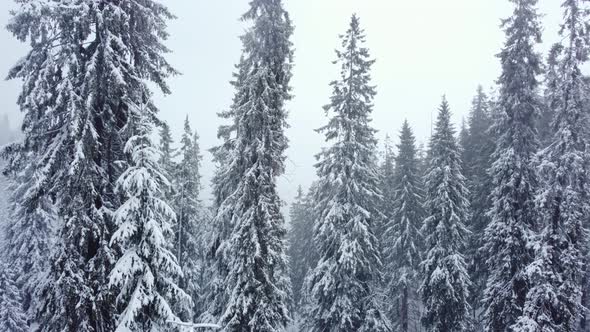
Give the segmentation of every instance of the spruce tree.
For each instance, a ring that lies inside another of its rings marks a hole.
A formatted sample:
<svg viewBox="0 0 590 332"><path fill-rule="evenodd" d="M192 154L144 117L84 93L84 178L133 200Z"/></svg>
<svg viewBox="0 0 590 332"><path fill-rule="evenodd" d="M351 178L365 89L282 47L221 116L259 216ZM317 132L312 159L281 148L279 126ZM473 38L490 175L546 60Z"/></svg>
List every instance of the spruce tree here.
<svg viewBox="0 0 590 332"><path fill-rule="evenodd" d="M33 0L21 2L7 28L20 40L29 42L32 50L10 71L9 78L23 79L23 87L18 102L24 117L24 141L8 150L13 171L20 171L17 160L29 157L35 183L29 192L28 212L42 198L55 199L60 221L55 249L49 262L50 268L40 296L42 300L37 315L41 331L71 330L80 331L109 331L114 329L114 297L117 291L108 287L108 275L119 253L119 249L108 244L114 227L112 212L121 204L113 188L122 170L123 146L128 137L124 128L129 120L132 106L142 102L147 81L154 82L165 94L170 92L165 82L167 77L175 73L162 55L169 51L161 42L167 38L166 20L172 18L166 7L153 0L117 1L48 1Z"/></svg>
<svg viewBox="0 0 590 332"><path fill-rule="evenodd" d="M80 91L73 87L79 86L79 71L82 66L80 54L74 50L75 38L67 29L74 22L66 15L64 2L43 3L33 0L29 4L22 3L19 9L13 13L13 18L7 29L22 41L30 41L31 49L25 58L9 71L9 78L24 80L18 103L24 115L22 127L25 139L5 148L4 153L10 161L5 172L13 174L27 174L15 184L24 190L15 191L14 199L15 209L15 235L28 234L50 228L46 221L34 215L54 197L58 197L58 211L61 218L60 235L62 226L69 225L74 217L63 212L74 210L64 203L71 195L90 195L99 191L93 186L94 174L82 174L84 188L74 187L72 174L78 175L79 161L84 155L77 143L81 133L95 131L83 119ZM38 293L33 293L39 304L32 304L44 331L67 329L85 331L92 330L90 303L93 291L84 269L88 264L80 259L79 251L71 250L67 253L75 262L66 266L56 258L59 248L54 248L50 268L56 263L61 264L68 275L54 276L50 273L44 276ZM31 256L12 255L18 269L23 269L29 259L37 260L33 253L22 252ZM83 10L79 6L72 6L70 14L77 15ZM85 246L96 254L95 241ZM45 256L49 252L42 247L34 248L37 241L33 241L33 250L42 249ZM88 222L94 218L87 218L85 227L77 226L89 231ZM78 211L81 205L79 201L74 204ZM72 242L85 243L77 238Z"/></svg>
<svg viewBox="0 0 590 332"><path fill-rule="evenodd" d="M17 174L10 174L10 183L8 187L11 193L9 200L9 217L2 226L3 253L6 260L12 264L11 268L17 276L16 283L22 296L22 305L28 317L33 317L39 308L39 293L46 281L48 265L47 263L54 243L54 229L58 218L54 204L48 196L34 199L30 196L35 187L34 170L34 165L26 165L23 170Z"/></svg>
<svg viewBox="0 0 590 332"><path fill-rule="evenodd" d="M306 331L390 331L388 322L376 300L376 287L381 281L380 275L382 264L375 229L382 217L378 209L380 205L379 175L376 163L376 147L375 130L370 125L375 89L371 84L370 69L373 63L365 46L365 35L359 24L358 16L352 16L349 29L342 37L342 47L337 53L337 63L341 65L341 78L332 82L333 93L330 104L324 107L325 111L332 115L327 125L319 129L332 144L318 155L317 172L319 178L314 200L316 204L317 218L314 231L314 240L318 246L319 258L318 264L310 274L307 280L309 308L306 313Z"/></svg>
<svg viewBox="0 0 590 332"><path fill-rule="evenodd" d="M10 187L9 181L8 177L7 177L2 174L2 170L4 167L4 162L2 158L0 152L0 229L3 227L7 227L9 220L9 197L11 196L9 187ZM4 251L0 244L0 252ZM0 240L1 238L4 236L0 236ZM6 231L3 232L6 234Z"/></svg>
<svg viewBox="0 0 590 332"><path fill-rule="evenodd" d="M386 226L393 218L395 209L393 204L394 200L395 180L394 176L395 170L395 154L393 144L389 135L386 135L384 143L383 160L380 166L380 183L379 185L382 196L380 210L383 215L383 220L379 222L375 230L379 237L380 242L386 241L383 237ZM385 242L380 244L385 245Z"/></svg>
<svg viewBox="0 0 590 332"><path fill-rule="evenodd" d="M291 282L292 284L293 304L298 314L302 313L300 309L304 304L304 291L303 287L305 278L309 270L315 267L317 256L315 245L313 241L313 224L314 220L313 207L313 201L310 194L304 194L303 189L299 186L295 200L292 204L290 210L290 227L288 235Z"/></svg>
<svg viewBox="0 0 590 332"><path fill-rule="evenodd" d="M531 246L536 222L534 196L537 184L533 159L538 147L538 142L535 121L539 111L537 91L538 85L537 76L540 72L541 61L534 49L535 44L540 42L541 35L536 8L537 0L512 0L515 7L513 15L502 23L507 37L504 48L499 55L501 61L502 73L498 81L500 88L500 95L497 104L498 112L494 126L497 143L490 172L493 180L492 205L489 214L491 220L485 232L485 243L484 248L489 274L484 294L485 320L485 331L508 331L522 313L524 303L531 284L524 271L534 258Z"/></svg>
<svg viewBox="0 0 590 332"><path fill-rule="evenodd" d="M483 329L482 306L481 302L487 279L487 269L482 249L484 242L484 233L490 219L487 213L491 206L490 195L492 191L492 180L488 172L492 162L492 155L494 151L495 142L490 134L492 123L488 98L482 87L478 86L476 95L473 100L468 120L469 132L466 144L463 144L464 162L464 173L466 177L470 203L471 217L468 225L471 232L467 245L466 256L468 260L468 269L472 285L470 292L469 301L471 308L471 319L475 329Z"/></svg>
<svg viewBox="0 0 590 332"><path fill-rule="evenodd" d="M425 146L424 142L420 142L417 147L417 157L419 164L419 173L422 178L424 178L427 173L428 165L428 150Z"/></svg>
<svg viewBox="0 0 590 332"><path fill-rule="evenodd" d="M141 107L129 122L131 136L125 147L125 151L130 157L130 165L121 176L117 183L117 189L124 198L124 203L113 213L117 228L110 242L121 247L123 253L110 273L108 285L121 291L117 296L118 317L115 331L161 331L169 327L171 321L175 322L180 320L171 308L171 302L190 302L190 297L177 285L175 278L182 275L182 270L167 241L171 235L175 214L171 207L162 199L164 187L170 185L158 162L158 151L153 145L150 137L153 125L150 121L145 109Z"/></svg>
<svg viewBox="0 0 590 332"><path fill-rule="evenodd" d="M160 134L160 146L159 144L160 155L159 162L166 176L171 179L173 178L176 171L176 164L174 160L175 155L176 151L172 146L174 142L172 136L169 125L164 122L161 125ZM168 203L172 202L174 194L174 186L170 186L167 190L165 194L165 198Z"/></svg>
<svg viewBox="0 0 590 332"><path fill-rule="evenodd" d="M28 332L29 328L26 316L22 309L22 300L19 288L17 287L16 278L16 274L13 269L8 263L0 263L0 330L8 332Z"/></svg>
<svg viewBox="0 0 590 332"><path fill-rule="evenodd" d="M560 57L563 51L563 45L559 43L555 43L551 48L547 57L547 63L544 81L545 88L544 93L544 102L541 108L538 123L538 131L541 148L546 148L551 144L554 137L554 127L553 122L558 105L556 103L560 100L559 93L559 71Z"/></svg>
<svg viewBox="0 0 590 332"><path fill-rule="evenodd" d="M460 151L461 160L464 174L465 178L469 178L468 170L469 172L469 167L467 167L469 156L470 134L469 127L466 121L463 117L461 124L459 132L458 140Z"/></svg>
<svg viewBox="0 0 590 332"><path fill-rule="evenodd" d="M203 263L202 251L203 221L202 207L199 198L201 186L200 179L201 158L197 133L192 130L187 116L184 125L184 132L180 141L181 145L179 151L181 157L174 175L173 183L176 189L173 205L177 215L177 219L174 225L174 252L184 276L179 280L179 286L190 295L194 303L201 303L201 278ZM192 321L201 308L192 312L183 314L183 319Z"/></svg>
<svg viewBox="0 0 590 332"><path fill-rule="evenodd" d="M451 122L451 114L447 101L443 97L430 145L430 156L428 172L426 179L425 220L421 231L425 236L425 257L421 264L422 280L420 290L425 310L422 321L428 331L466 331L469 326L469 316L468 290L470 283L466 261L463 254L464 247L469 233L465 224L469 219L468 200L468 191L465 185L465 179L462 174L459 148L455 138L455 131Z"/></svg>
<svg viewBox="0 0 590 332"><path fill-rule="evenodd" d="M540 153L541 163L539 167L540 185L536 201L539 212L540 237L535 247L534 261L528 266L527 271L531 284L522 315L514 328L520 331L575 331L582 308L579 301L582 293L582 283L587 253L586 227L590 213L588 177L589 171L588 138L586 134L588 123L586 96L588 86L584 79L581 69L588 59L590 40L588 23L590 8L586 2L581 0L565 0L562 6L564 10L564 22L560 31L566 43L563 52L563 56L558 66L556 90L550 105L555 108L554 135L550 145Z"/></svg>
<svg viewBox="0 0 590 332"><path fill-rule="evenodd" d="M386 203L391 205L393 209L392 217L386 225L384 232L385 236L383 243L384 259L386 263L386 271L388 278L388 300L393 304L390 313L397 326L396 331L409 332L410 322L416 318L412 303L416 298L419 269L419 265L422 260L423 239L420 230L424 217L423 202L424 196L416 150L414 135L407 121L404 121L400 134L400 141L396 158L392 184L393 194Z"/></svg>
<svg viewBox="0 0 590 332"><path fill-rule="evenodd" d="M242 19L252 24L242 38L244 44L242 59L239 65L234 105L227 116L234 121L222 130L231 143L228 150L220 150L225 165L216 176L217 198L221 198L215 219L216 226L215 247L218 270L217 274L223 278L217 286L227 290L218 291L213 315L220 314L219 322L226 331L282 331L290 319L287 305L290 286L288 279L284 220L280 210L281 203L276 186L277 177L284 172L284 152L287 146L287 139L284 133L286 122L285 102L290 98L289 82L291 77L292 45L289 40L293 29L289 17L280 0L253 0ZM219 312L220 303L224 311Z"/></svg>
<svg viewBox="0 0 590 332"><path fill-rule="evenodd" d="M239 118L237 112L243 103L248 102L244 96L248 92L241 88L245 83L248 69L245 63L244 55L242 55L233 75L234 79L231 83L235 89L235 93L232 104L228 110L218 113L219 117L228 120L229 124L221 125L218 130L217 137L222 140L222 144L211 149L214 161L217 166L212 180L213 194L213 216L210 227L209 244L206 249L206 265L204 273L207 280L203 297L206 305L200 317L201 322L217 322L225 309L227 304L230 290L226 287L225 282L228 272L228 258L229 240L232 230L232 210L219 210L222 205L236 189L240 180L239 173L245 171L236 164L230 164L230 158L235 145L237 135L236 131Z"/></svg>

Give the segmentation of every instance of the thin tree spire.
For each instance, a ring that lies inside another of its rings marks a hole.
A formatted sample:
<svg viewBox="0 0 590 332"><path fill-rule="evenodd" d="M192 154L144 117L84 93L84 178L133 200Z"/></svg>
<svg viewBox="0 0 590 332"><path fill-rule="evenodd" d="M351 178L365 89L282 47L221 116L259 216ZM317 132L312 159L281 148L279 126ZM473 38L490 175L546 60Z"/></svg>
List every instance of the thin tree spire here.
<svg viewBox="0 0 590 332"><path fill-rule="evenodd" d="M375 159L376 149L375 129L370 126L375 89L371 84L370 68L373 63L365 46L365 37L357 16L353 14L348 31L341 37L342 47L337 52L337 62L341 67L341 78L332 82L333 92L330 103L324 107L330 118L327 125L319 129L332 144L318 155L319 162L316 164L318 183L314 197L317 215L314 230L314 241L318 244L319 262L307 278L308 305L305 316L306 329L313 332L360 331L390 331L389 323L376 299L376 287L381 281L381 259L375 228L383 217L379 210L381 197L379 186L379 175Z"/></svg>

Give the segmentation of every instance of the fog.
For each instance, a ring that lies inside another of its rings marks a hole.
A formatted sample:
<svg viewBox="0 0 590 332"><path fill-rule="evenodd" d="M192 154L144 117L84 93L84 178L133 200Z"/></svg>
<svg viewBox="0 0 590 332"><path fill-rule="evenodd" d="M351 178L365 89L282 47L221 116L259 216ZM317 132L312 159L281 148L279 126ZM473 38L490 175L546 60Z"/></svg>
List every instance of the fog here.
<svg viewBox="0 0 590 332"><path fill-rule="evenodd" d="M314 157L324 144L323 137L313 130L327 122L322 107L328 102L331 92L329 82L337 77L338 69L332 62L335 58L334 49L339 46L338 35L345 31L352 13L357 13L365 30L371 54L377 61L373 68L373 82L377 89L373 119L381 140L388 134L396 140L398 131L404 119L408 119L420 142L426 142L431 128L431 118L440 101L441 95L447 94L457 124L466 115L478 83L489 89L500 73L498 54L505 36L499 26L502 18L511 14L511 6L508 1L488 0L430 0L424 1L394 0L284 0L296 28L293 40L296 50L292 84L294 98L288 103L290 148L287 152L287 173L281 178L280 191L283 199L288 202L292 199L299 184L306 188L314 178ZM214 169L208 149L217 144L216 131L220 121L215 114L227 108L231 102L233 90L229 82L241 48L239 37L245 28L239 18L249 5L247 0L206 1L202 0L167 0L169 8L179 17L169 24L170 39L167 44L173 51L168 58L183 74L170 80L173 95L156 94L156 101L161 110L161 117L170 124L178 141L184 118L188 115L193 126L199 132L204 158L203 170L204 200L210 196L209 181ZM544 54L556 39L561 12L558 1L541 1L540 6L545 28L543 45L538 50ZM3 46L0 58L0 72L5 76L12 65L27 52L28 46L20 43L6 31L1 30L0 39ZM20 81L0 81L0 115L7 112L13 126L17 128L20 117L16 104ZM0 3L0 24L5 26L9 19L8 9L15 7L12 1L5 0Z"/></svg>

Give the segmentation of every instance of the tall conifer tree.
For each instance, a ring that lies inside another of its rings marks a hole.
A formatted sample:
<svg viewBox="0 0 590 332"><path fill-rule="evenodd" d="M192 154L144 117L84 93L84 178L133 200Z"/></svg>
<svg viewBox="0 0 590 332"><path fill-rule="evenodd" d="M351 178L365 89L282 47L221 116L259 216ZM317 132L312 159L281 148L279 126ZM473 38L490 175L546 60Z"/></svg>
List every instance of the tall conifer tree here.
<svg viewBox="0 0 590 332"><path fill-rule="evenodd" d="M123 149L127 134L123 129L129 119L131 106L144 101L146 81L152 81L166 93L170 92L164 80L175 72L162 55L168 51L161 41L167 38L166 20L172 18L166 7L153 0L118 1L50 1L32 0L21 2L7 28L20 40L30 42L31 50L11 71L9 77L23 79L23 87L18 103L24 115L22 143L11 146L7 151L11 161L9 167L18 173L25 157L32 157L26 164L31 166L35 182L28 192L27 211L33 211L41 198L55 199L60 218L57 241L50 263L50 269L40 295L42 302L37 313L41 331L72 330L83 332L114 330L114 290L108 288L108 275L119 253L118 248L108 245L114 226L111 214L120 204L118 195L114 194L114 185L122 170L118 161L125 159Z"/></svg>
<svg viewBox="0 0 590 332"><path fill-rule="evenodd" d="M346 34L342 35L342 48L337 51L337 63L341 65L341 79L332 82L333 93L330 104L323 108L332 115L327 125L319 129L333 145L318 154L319 161L316 166L319 179L314 198L318 213L313 237L319 249L319 262L308 278L309 308L306 313L307 331L390 331L387 320L375 298L377 285L380 281L381 260L378 242L374 232L376 226L383 217L379 210L380 204L379 175L376 163L376 147L375 130L370 126L375 88L370 85L370 69L373 62L365 45L365 37L357 17L353 16Z"/></svg>
<svg viewBox="0 0 590 332"><path fill-rule="evenodd" d="M221 285L230 292L216 292L224 312L220 313L214 308L213 315L221 314L220 323L228 331L282 331L290 319L287 307L290 286L288 282L285 238L286 232L276 185L277 177L284 172L284 152L287 146L287 139L284 133L286 122L285 102L290 98L289 82L291 77L292 45L289 39L293 30L290 19L280 0L252 0L243 20L253 24L242 38L244 44L242 59L239 65L234 104L228 116L234 121L223 130L231 146L221 156L225 164L216 177L218 190L219 202L216 219L216 258L222 271L217 271L223 279Z"/></svg>
<svg viewBox="0 0 590 332"><path fill-rule="evenodd" d="M26 316L22 309L22 300L20 291L16 283L16 274L13 269L9 264L2 262L0 265L0 330L8 332L28 332L29 328Z"/></svg>
<svg viewBox="0 0 590 332"><path fill-rule="evenodd" d="M538 121L538 126L539 138L542 148L549 146L553 139L555 127L553 123L557 106L555 103L559 100L559 86L560 82L559 67L563 50L563 45L560 43L556 43L551 48L547 57L547 64L545 72L544 85L545 85L544 96L544 102L541 109Z"/></svg>
<svg viewBox="0 0 590 332"><path fill-rule="evenodd" d="M210 149L217 167L211 183L213 190L213 219L210 226L211 231L208 235L209 244L206 249L206 264L204 273L208 279L204 289L203 296L205 304L200 320L207 322L217 321L225 309L229 296L229 289L224 285L228 272L228 241L232 231L232 211L229 209L219 210L222 205L236 189L240 180L239 172L244 170L237 165L229 163L236 141L238 123L239 119L237 111L246 100L244 96L248 92L241 88L245 83L247 71L244 55L242 55L233 75L234 79L231 83L235 90L233 102L229 109L218 114L220 118L229 120L229 124L221 125L218 129L217 137L222 140L222 144Z"/></svg>
<svg viewBox="0 0 590 332"><path fill-rule="evenodd" d="M174 174L173 184L176 188L173 205L178 219L174 225L174 252L184 276L179 280L179 286L189 294L195 304L201 303L201 280L204 256L202 254L203 237L207 234L203 223L204 216L199 198L201 186L200 179L201 158L198 138L198 134L191 129L189 121L187 116L184 125L184 132L180 141L181 145L179 151L181 158ZM194 312L183 313L182 319L192 321L203 308L195 308Z"/></svg>
<svg viewBox="0 0 590 332"><path fill-rule="evenodd" d="M172 146L174 142L172 136L169 125L164 122L161 124L160 135L160 142L159 146L160 154L159 162L166 176L171 179L173 178L176 171L176 164L174 160L175 155L176 151ZM165 198L168 203L172 202L174 193L174 186L170 186L165 193Z"/></svg>
<svg viewBox="0 0 590 332"><path fill-rule="evenodd" d="M395 157L394 147L390 137L386 135L384 143L383 160L380 167L380 174L381 178L380 183L380 188L382 195L381 205L380 210L383 215L383 219L377 226L375 230L379 236L379 241L386 241L383 237L386 226L394 217L395 211L394 213L395 206L391 203L394 201L395 181Z"/></svg>
<svg viewBox="0 0 590 332"><path fill-rule="evenodd" d="M313 225L314 221L313 204L313 199L310 194L305 194L300 186L294 201L291 206L290 211L290 223L291 225L288 236L291 280L293 292L293 304L297 313L302 314L301 309L304 305L303 287L305 278L308 273L315 265L317 258L317 254L313 237Z"/></svg>
<svg viewBox="0 0 590 332"><path fill-rule="evenodd" d="M555 108L554 135L550 145L540 153L541 163L539 168L540 186L536 201L539 212L540 239L535 248L535 259L527 268L532 285L526 299L523 314L517 323L516 330L529 332L538 331L575 331L582 309L579 302L582 292L582 279L588 250L585 227L588 223L590 211L588 176L589 172L588 137L586 133L588 125L588 110L585 97L589 88L585 80L581 69L588 59L590 48L589 20L590 8L587 1L577 0L565 0L562 5L564 9L564 22L560 31L566 43L563 52L563 57L559 63L557 84L550 105Z"/></svg>
<svg viewBox="0 0 590 332"><path fill-rule="evenodd" d="M476 95L473 100L468 120L469 134L463 147L464 155L464 170L470 195L469 196L471 216L468 226L471 232L467 245L466 256L468 260L469 272L472 283L469 299L471 307L471 319L475 329L483 329L482 304L483 292L485 288L487 279L487 271L485 259L482 251L485 230L490 220L488 212L491 207L490 196L493 187L491 178L488 171L491 166L495 143L490 132L493 123L490 112L490 104L487 96L482 87L478 86Z"/></svg>
<svg viewBox="0 0 590 332"><path fill-rule="evenodd" d="M484 297L485 315L485 327L487 331L509 331L522 312L530 284L525 272L526 267L532 262L531 240L533 239L536 219L534 198L537 182L533 161L538 145L537 132L534 124L540 108L537 92L538 84L537 77L541 70L541 59L534 49L536 43L540 42L541 34L536 8L537 0L510 0L515 6L513 16L502 22L507 37L504 48L499 55L502 67L502 73L499 79L500 95L497 102L498 114L494 127L498 137L491 170L494 188L491 196L492 207L489 213L491 220L485 232L485 252L489 274Z"/></svg>
<svg viewBox="0 0 590 332"><path fill-rule="evenodd" d="M137 107L137 112L129 120L129 129L131 136L124 150L130 157L130 165L118 180L117 188L124 198L123 204L115 211L114 216L117 227L110 242L121 247L123 253L115 265L109 276L109 285L120 290L116 298L118 316L115 332L138 331L162 331L170 327L170 322L180 321L177 315L171 308L171 302L190 302L190 297L176 284L177 276L182 277L182 270L168 243L175 218L175 214L171 207L163 200L163 188L170 185L163 172L158 160L159 154L151 140L153 114L146 114L145 109Z"/></svg>
<svg viewBox="0 0 590 332"><path fill-rule="evenodd" d="M48 260L53 249L54 237L54 229L58 218L52 199L48 197L33 199L30 195L35 185L33 165L26 165L22 171L17 174L11 174L10 185L6 187L11 191L9 213L9 217L2 226L3 254L6 261L11 263L11 268L17 277L15 281L22 296L22 305L31 322L41 303L40 294L47 277Z"/></svg>
<svg viewBox="0 0 590 332"><path fill-rule="evenodd" d="M468 200L468 192L461 169L460 151L455 136L455 131L451 122L451 114L447 101L443 99L430 143L430 156L428 172L426 179L426 190L425 211L427 216L422 231L425 236L425 257L421 264L423 280L420 287L420 291L424 305L423 323L428 331L450 332L467 330L469 326L468 317L469 313L468 292L470 282L463 250L469 233L465 224L469 219Z"/></svg>
<svg viewBox="0 0 590 332"><path fill-rule="evenodd" d="M411 321L416 318L412 304L416 299L419 265L422 260L423 239L420 230L424 217L423 203L424 196L422 182L419 172L419 163L416 153L415 138L407 121L404 121L399 137L398 152L395 162L392 185L393 196L385 203L392 206L393 213L384 230L385 236L383 243L384 260L385 260L389 294L388 299L392 305L391 314L397 326L396 330L405 332L409 331Z"/></svg>
<svg viewBox="0 0 590 332"><path fill-rule="evenodd" d="M462 120L458 138L459 147L460 147L462 165L464 170L465 176L468 177L468 173L469 169L467 166L469 157L468 154L469 154L470 134L469 127L464 117Z"/></svg>

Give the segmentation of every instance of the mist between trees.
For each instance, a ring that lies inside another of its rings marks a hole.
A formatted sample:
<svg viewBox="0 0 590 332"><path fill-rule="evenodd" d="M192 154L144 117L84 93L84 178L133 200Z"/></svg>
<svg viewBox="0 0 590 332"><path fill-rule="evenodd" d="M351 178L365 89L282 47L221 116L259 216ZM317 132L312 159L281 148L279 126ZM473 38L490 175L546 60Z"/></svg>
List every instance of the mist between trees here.
<svg viewBox="0 0 590 332"><path fill-rule="evenodd" d="M9 78L23 82L17 103L24 117L17 135L6 116L0 122L0 142L4 176L0 180L0 331L99 332L214 330L243 332L300 331L325 332L358 331L516 331L520 332L589 331L586 308L589 300L588 237L590 202L588 194L590 81L583 71L590 48L590 2L581 0L564 0L561 39L545 56L536 51L542 32L535 0L511 0L515 12L501 23L506 39L498 54L502 72L492 90L476 89L469 116L457 127L446 96L441 97L428 146L419 146L407 120L399 130L395 147L388 136L381 152L372 122L376 89L371 78L374 57L368 48L361 18L354 14L341 36L333 64L339 71L326 98L324 126L314 129L325 137L325 147L308 153L316 155L316 179L310 188L300 188L289 210L289 226L282 213L283 198L278 195L277 180L285 171L288 117L284 104L291 99L292 66L296 63L291 38L295 27L281 0L251 0L244 16L243 51L231 82L236 91L230 108L218 114L225 122L217 131L222 143L209 150L218 166L210 184L200 181L202 152L198 134L187 117L182 134L175 138L153 101L153 88L171 94L167 80L178 73L167 61L167 21L175 17L161 1L20 0L7 29L19 40L30 45L28 52L10 71ZM203 186L211 186L214 199L209 205L199 199Z"/></svg>

